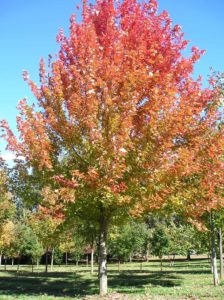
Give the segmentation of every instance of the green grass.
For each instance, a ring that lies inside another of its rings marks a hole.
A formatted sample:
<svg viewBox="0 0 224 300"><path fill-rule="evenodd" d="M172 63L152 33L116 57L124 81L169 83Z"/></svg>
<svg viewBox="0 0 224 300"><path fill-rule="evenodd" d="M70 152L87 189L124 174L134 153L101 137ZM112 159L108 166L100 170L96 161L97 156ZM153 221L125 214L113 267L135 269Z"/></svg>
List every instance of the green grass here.
<svg viewBox="0 0 224 300"><path fill-rule="evenodd" d="M210 267L207 260L194 260L190 262L182 261L175 262L175 266L170 266L169 262L165 262L163 272L160 272L159 262L144 262L141 270L140 263L132 263L122 264L119 274L117 264L108 264L108 282L110 295L106 299L126 299L156 299L160 300L169 299L189 299L194 300L203 299L224 299L224 284L213 288L212 281L212 276L210 272ZM50 300L55 299L99 299L98 292L98 283L97 274L91 275L89 267L85 266L78 267L77 266L55 266L53 271L45 275L43 266L37 269L35 268L32 274L30 266L22 266L19 272L16 272L16 266L7 266L6 272L2 265L0 275L0 300L19 299L29 300L34 299Z"/></svg>

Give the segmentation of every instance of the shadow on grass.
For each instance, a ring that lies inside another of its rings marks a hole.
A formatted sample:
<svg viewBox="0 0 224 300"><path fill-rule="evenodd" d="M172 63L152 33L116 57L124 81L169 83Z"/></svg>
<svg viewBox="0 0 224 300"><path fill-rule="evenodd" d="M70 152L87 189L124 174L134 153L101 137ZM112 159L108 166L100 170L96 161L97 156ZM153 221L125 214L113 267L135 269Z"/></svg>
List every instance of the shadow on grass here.
<svg viewBox="0 0 224 300"><path fill-rule="evenodd" d="M161 272L157 270L151 270L150 268L146 268L141 270L123 270L119 273L122 274L127 273L132 274L136 274L136 276L142 274L147 274L145 273L152 274L153 277L158 275L159 274L163 277L169 276L171 274L187 274L196 274L194 275L201 274L211 274L211 271L208 269L195 270L191 268L181 269L182 270L171 268L171 270L166 270L170 268L164 267L164 270ZM117 274L119 272L115 270L110 270L109 273L113 274ZM149 276L151 275L146 275Z"/></svg>
<svg viewBox="0 0 224 300"><path fill-rule="evenodd" d="M69 297L97 294L98 290L95 278L91 279L84 279L79 276L74 274L64 273L49 273L49 275L41 274L36 274L32 273L28 274L23 273L19 274L15 274L11 274L13 277L1 276L0 279L0 295L23 295L36 296L44 294L50 296L67 296Z"/></svg>
<svg viewBox="0 0 224 300"><path fill-rule="evenodd" d="M0 295L20 296L19 295L39 296L44 294L49 296L66 297L81 297L89 295L93 295L98 293L98 280L96 275L92 277L72 272L51 272L47 274L41 273L35 273L23 272L17 273L16 271L0 272ZM178 276L171 273L159 273L128 271L123 271L119 275L109 271L109 288L117 292L134 293L143 293L145 289L145 286L162 286L169 287L178 286L182 283Z"/></svg>
<svg viewBox="0 0 224 300"><path fill-rule="evenodd" d="M81 273L83 273L87 271L75 272L61 272L59 271L55 272L51 271L47 273L43 272L30 272L25 270L21 270L18 272L15 270L10 270L4 271L6 270L1 270L0 273L0 284L1 282L1 273L6 274L6 273L12 276L20 278L18 277L26 277L24 278L34 277L45 278L46 280L49 278L65 278L67 279L72 278L73 280L81 277Z"/></svg>
<svg viewBox="0 0 224 300"><path fill-rule="evenodd" d="M137 273L133 271L124 271L119 274L120 275L114 276L116 275L111 275L109 278L109 287L117 291L117 292L128 293L144 293L146 285L147 286L156 286L169 287L180 286L181 284L181 278L171 273L170 274L161 272L149 273L148 274L141 272Z"/></svg>

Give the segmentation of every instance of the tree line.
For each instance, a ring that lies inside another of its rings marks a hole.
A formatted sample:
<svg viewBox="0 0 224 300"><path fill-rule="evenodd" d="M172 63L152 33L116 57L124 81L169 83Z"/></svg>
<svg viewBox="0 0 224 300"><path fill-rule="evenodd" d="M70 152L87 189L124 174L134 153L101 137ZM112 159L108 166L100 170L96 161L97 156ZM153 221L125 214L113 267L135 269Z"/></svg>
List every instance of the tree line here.
<svg viewBox="0 0 224 300"><path fill-rule="evenodd" d="M52 272L54 263L61 265L71 263L78 265L80 260L86 264L90 263L92 275L94 271L94 264L99 260L99 240L97 228L90 223L78 220L69 220L61 219L42 207L36 208L24 199L15 187L15 179L18 184L18 167L8 168L2 162L0 170L2 180L0 184L1 193L0 200L1 215L0 254L0 266L4 259L5 270L8 263L14 264L15 260L19 271L21 259L30 265L34 272L34 264L38 268L40 262L45 265L45 272L48 272L49 263ZM108 242L108 255L109 261L118 262L118 271L120 271L122 262L143 261L148 261L151 256L157 257L160 261L161 271L163 270L163 259L165 255L173 266L176 255L181 255L187 260L191 259L191 254L206 254L211 265L211 270L216 278L218 277L217 266L214 271L212 239L215 238L215 250L220 260L220 279L223 279L222 239L223 221L224 215L222 211L210 213L203 215L203 222L196 227L179 216L174 214L166 215L162 213L152 213L140 218L129 217L121 223L114 224L109 233ZM23 183L23 193L27 194L24 188L29 189L29 180L32 174L26 174L28 184ZM212 225L211 216L214 220ZM212 231L215 226L215 232Z"/></svg>

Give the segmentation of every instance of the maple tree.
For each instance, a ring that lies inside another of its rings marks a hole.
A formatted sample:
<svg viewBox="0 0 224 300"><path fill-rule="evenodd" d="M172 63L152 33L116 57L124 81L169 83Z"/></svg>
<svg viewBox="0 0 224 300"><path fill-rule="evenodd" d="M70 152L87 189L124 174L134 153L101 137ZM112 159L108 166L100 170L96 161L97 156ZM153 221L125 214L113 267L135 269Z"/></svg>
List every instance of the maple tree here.
<svg viewBox="0 0 224 300"><path fill-rule="evenodd" d="M107 293L106 254L106 241L109 224L117 215L127 213L138 214L163 207L174 191L173 185L181 178L197 172L200 166L196 158L200 155L203 144L210 143L211 136L207 134L208 129L216 126L219 113L217 106L218 99L216 90L212 88L202 88L201 78L194 80L192 75L194 64L204 52L193 46L190 57L184 57L182 52L188 44L179 25L172 26L171 19L166 11L158 13L158 4L156 0L140 3L135 0L126 0L116 3L112 0L98 0L93 6L83 1L82 22L78 23L73 15L70 20L70 34L67 38L61 29L57 39L60 45L60 50L54 61L50 59L48 67L42 58L40 65L40 87L31 80L27 71L23 75L37 99L38 107L28 104L25 98L20 101L18 107L20 113L17 118L17 124L20 135L18 140L4 120L1 124L9 149L25 159L27 166L42 170L51 177L57 193L63 193L60 199L69 214L74 213L74 217L87 217L98 222L100 234L100 291L102 295Z"/></svg>
<svg viewBox="0 0 224 300"><path fill-rule="evenodd" d="M10 256L11 258L10 252L11 254L11 246L13 242L14 238L14 229L15 225L12 220L7 220L2 224L1 225L0 244L0 266L2 263L2 257L4 254L4 257Z"/></svg>
<svg viewBox="0 0 224 300"><path fill-rule="evenodd" d="M111 232L109 237L108 244L109 254L114 258L118 260L118 270L120 273L120 262L125 261L132 260L133 255L142 256L146 254L148 241L148 228L144 222L135 222L131 219L125 226L114 227L113 231Z"/></svg>
<svg viewBox="0 0 224 300"><path fill-rule="evenodd" d="M13 219L16 209L14 201L13 203L12 195L9 191L8 172L7 167L3 159L2 160L0 156L0 264L1 266L2 255L6 253L13 239L13 230L14 226Z"/></svg>
<svg viewBox="0 0 224 300"><path fill-rule="evenodd" d="M11 238L9 243L8 241L8 248L7 246L6 256L12 258L12 265L14 262L14 258L17 258L17 270L19 270L21 257L24 256L28 256L31 258L32 264L32 272L33 270L33 259L39 259L42 254L43 249L42 249L40 244L37 239L37 237L34 233L31 228L25 221L25 220L20 219L22 220L16 220L10 225L11 231Z"/></svg>
<svg viewBox="0 0 224 300"><path fill-rule="evenodd" d="M187 220L193 223L197 226L203 228L203 223L202 216L211 210L219 210L224 206L223 191L223 186L224 182L223 171L223 128L217 128L209 132L208 130L204 138L204 143L201 142L200 150L195 157L194 164L197 165L197 169L192 170L192 172L180 177L176 178L175 182L172 187L173 191L163 209L169 209L169 206L173 206L178 213L184 215Z"/></svg>
<svg viewBox="0 0 224 300"><path fill-rule="evenodd" d="M49 203L54 203L54 193L49 190L47 187L42 193L43 197L45 195L43 201L43 205L39 205L38 207L29 217L28 223L37 237L37 239L42 247L45 251L45 272L48 272L48 259L49 251L51 251L51 270L53 267L53 258L55 246L59 245L60 241L59 234L59 227L63 220L63 216L60 210L57 205L53 206L49 204L47 208L44 204L46 201L46 197L49 201Z"/></svg>
<svg viewBox="0 0 224 300"><path fill-rule="evenodd" d="M220 272L220 279L222 282L224 275L224 269L223 264L224 266L223 255L223 236L224 218L224 211L222 208L222 210L218 212L217 221L215 222L217 222L216 226L218 227L219 243L219 250Z"/></svg>
<svg viewBox="0 0 224 300"><path fill-rule="evenodd" d="M74 216L71 216L71 218L66 217L65 227L67 227L67 231L69 230L73 237L73 241L74 239L78 239L76 243L73 242L74 246L77 245L77 250L79 248L80 250L85 249L85 252L90 252L91 254L91 274L95 273L94 272L94 257L95 247L98 241L98 236L99 228L97 220L92 219L94 218L89 218L87 214L85 216L82 211L81 216L83 217L81 218L79 217L74 220ZM71 231L71 226L75 230ZM74 251L75 253L75 247L73 247L74 249L73 253ZM85 212L89 214L89 211ZM65 235L66 233L66 229L64 233ZM68 233L67 236L69 236Z"/></svg>
<svg viewBox="0 0 224 300"><path fill-rule="evenodd" d="M195 158L195 162L198 166L196 170L186 176L178 178L173 187L175 191L167 202L167 207L172 206L197 228L201 231L209 230L211 242L210 243L211 259L213 271L213 281L215 286L218 285L218 275L216 259L216 230L214 220L214 212L220 212L224 205L223 190L224 183L223 170L223 152L224 138L222 124L217 123L217 127L207 131L206 135L207 137L201 145L199 153Z"/></svg>

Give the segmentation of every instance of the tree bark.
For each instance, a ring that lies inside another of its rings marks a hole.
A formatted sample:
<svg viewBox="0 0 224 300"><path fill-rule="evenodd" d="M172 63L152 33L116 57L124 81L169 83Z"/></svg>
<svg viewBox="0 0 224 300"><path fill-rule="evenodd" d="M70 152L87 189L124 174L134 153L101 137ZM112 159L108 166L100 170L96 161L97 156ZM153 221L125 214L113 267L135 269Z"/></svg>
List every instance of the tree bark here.
<svg viewBox="0 0 224 300"><path fill-rule="evenodd" d="M120 258L118 261L118 271L120 274Z"/></svg>
<svg viewBox="0 0 224 300"><path fill-rule="evenodd" d="M189 261L191 260L191 256L190 251L188 251L187 258L188 262Z"/></svg>
<svg viewBox="0 0 224 300"><path fill-rule="evenodd" d="M12 258L12 267L14 264L14 258Z"/></svg>
<svg viewBox="0 0 224 300"><path fill-rule="evenodd" d="M211 235L209 232L210 235L208 237L208 250L209 248L208 257L208 261L210 266L211 272L213 275L213 270L212 257L211 248L212 250L211 243ZM211 225L210 226L211 228Z"/></svg>
<svg viewBox="0 0 224 300"><path fill-rule="evenodd" d="M213 273L213 266L212 257L212 253L209 258L209 262L212 275ZM211 245L210 248L211 250Z"/></svg>
<svg viewBox="0 0 224 300"><path fill-rule="evenodd" d="M100 295L103 296L107 294L107 254L107 222L104 208L101 208L100 223L100 227L99 246L99 269L100 291Z"/></svg>
<svg viewBox="0 0 224 300"><path fill-rule="evenodd" d="M45 273L48 273L48 249L46 249L45 258Z"/></svg>
<svg viewBox="0 0 224 300"><path fill-rule="evenodd" d="M34 271L33 258L31 259L32 269L32 274Z"/></svg>
<svg viewBox="0 0 224 300"><path fill-rule="evenodd" d="M53 247L51 254L51 272L53 270L54 260L54 249Z"/></svg>
<svg viewBox="0 0 224 300"><path fill-rule="evenodd" d="M0 254L0 267L2 264L2 251Z"/></svg>
<svg viewBox="0 0 224 300"><path fill-rule="evenodd" d="M211 254L213 270L213 282L214 286L217 286L219 282L218 276L217 265L216 251L215 246L215 234L214 219L213 214L211 211L210 217L211 235Z"/></svg>
<svg viewBox="0 0 224 300"><path fill-rule="evenodd" d="M223 272L224 274L223 265L223 250L222 235L222 230L223 229L219 228L219 244L220 260L220 280L224 279L223 278Z"/></svg>
<svg viewBox="0 0 224 300"><path fill-rule="evenodd" d="M94 272L94 249L92 246L91 251L91 274L95 273Z"/></svg>
<svg viewBox="0 0 224 300"><path fill-rule="evenodd" d="M65 263L67 266L68 262L68 254L69 253L65 252Z"/></svg>

